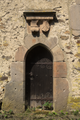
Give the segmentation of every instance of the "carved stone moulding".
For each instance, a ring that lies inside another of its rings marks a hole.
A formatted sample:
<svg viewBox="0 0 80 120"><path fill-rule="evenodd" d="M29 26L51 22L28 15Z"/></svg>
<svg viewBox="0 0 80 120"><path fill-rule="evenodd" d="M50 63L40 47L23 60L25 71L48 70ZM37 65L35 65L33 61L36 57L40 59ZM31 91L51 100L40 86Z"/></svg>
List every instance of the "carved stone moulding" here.
<svg viewBox="0 0 80 120"><path fill-rule="evenodd" d="M40 32L38 31L43 32L41 31L45 32L48 32L50 29L50 21L52 21L54 19L55 13L53 10L28 10L24 12L24 16L27 22L28 32L28 33L33 32Z"/></svg>

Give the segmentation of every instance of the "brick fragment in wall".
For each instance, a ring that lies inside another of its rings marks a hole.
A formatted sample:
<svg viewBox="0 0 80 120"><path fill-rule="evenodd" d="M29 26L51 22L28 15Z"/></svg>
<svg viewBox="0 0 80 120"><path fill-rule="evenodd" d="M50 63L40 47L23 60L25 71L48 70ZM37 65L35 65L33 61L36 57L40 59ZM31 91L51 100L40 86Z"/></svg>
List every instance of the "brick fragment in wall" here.
<svg viewBox="0 0 80 120"><path fill-rule="evenodd" d="M59 37L63 40L68 40L69 38L69 36L61 36Z"/></svg>
<svg viewBox="0 0 80 120"><path fill-rule="evenodd" d="M66 30L68 31L63 32L66 34L70 34L70 31Z"/></svg>
<svg viewBox="0 0 80 120"><path fill-rule="evenodd" d="M74 36L74 39L79 39L80 36Z"/></svg>

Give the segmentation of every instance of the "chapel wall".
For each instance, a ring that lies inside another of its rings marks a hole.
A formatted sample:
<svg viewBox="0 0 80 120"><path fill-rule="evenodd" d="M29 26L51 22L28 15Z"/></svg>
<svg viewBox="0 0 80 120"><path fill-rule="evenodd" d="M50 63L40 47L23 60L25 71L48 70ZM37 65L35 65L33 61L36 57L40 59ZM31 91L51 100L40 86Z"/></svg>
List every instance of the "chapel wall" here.
<svg viewBox="0 0 80 120"><path fill-rule="evenodd" d="M79 67L79 56L77 57L79 50L79 35L75 35L72 33L72 29L70 25L70 7L75 4L75 0L38 0L40 1L34 0L32 3L32 0L16 0L14 3L14 0L5 0L7 1L0 0L0 96L1 94L0 99L1 101L4 97L5 90L5 86L10 80L11 82L11 63L13 62L17 62L16 59L16 53L19 49L19 47L24 46L26 52L26 49L28 49L24 43L25 39L26 41L27 32L27 28L25 20L23 13L24 11L25 13L26 9L51 9L55 10L58 22L55 22L51 28L50 32L49 33L48 38L55 37L57 38L58 42L58 43L60 47L64 53L65 57L65 60L67 64L67 78L69 85L69 98L68 103L70 108L71 107L73 109L79 107L78 105L79 103L80 97L80 90L79 85L80 87L80 81L79 83L80 76L79 69L75 69ZM76 68L74 64L76 64L77 67ZM77 104L75 107L74 105L77 103ZM74 16L75 18L75 15Z"/></svg>

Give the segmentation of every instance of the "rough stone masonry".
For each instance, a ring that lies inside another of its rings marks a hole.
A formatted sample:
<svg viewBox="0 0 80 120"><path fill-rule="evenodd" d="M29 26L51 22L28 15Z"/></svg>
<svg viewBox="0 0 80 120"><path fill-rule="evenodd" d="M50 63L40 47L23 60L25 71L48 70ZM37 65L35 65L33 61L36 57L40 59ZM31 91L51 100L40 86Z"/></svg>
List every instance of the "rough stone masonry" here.
<svg viewBox="0 0 80 120"><path fill-rule="evenodd" d="M25 106L24 105L24 101L22 97L23 95L24 88L22 87L24 83L24 79L21 78L24 74L23 68L24 66L24 57L28 49L29 49L33 46L38 43L40 43L44 44L50 48L53 53L55 66L54 71L54 84L56 87L53 88L56 94L56 97L54 101L55 110L58 111L62 109L70 110L79 109L80 109L80 0L29 0L0 0L0 100L2 103L2 109L5 110L13 109L14 113L16 111L20 112L24 111ZM28 26L23 13L27 10L47 10L51 9L51 10L55 11L57 20L58 21L54 21L50 27L50 29L46 42L44 34L41 34L40 38L38 39L39 38L33 39L35 38L31 35L31 31L29 31L29 26ZM65 74L61 76L56 71L56 66L60 64L61 65L62 64L58 62L62 62L63 61L67 64L63 66L63 70L66 69L65 71L67 70L67 77L65 72L62 73ZM66 87L63 90L56 85L60 86L61 84ZM60 91L60 96L61 94L63 95L59 98L57 93ZM64 107L62 104L62 98L64 102ZM22 103L17 104L19 100ZM18 76L15 76L17 72ZM59 76L56 77L56 75L59 75ZM57 104L56 106L56 102L57 100ZM21 93L20 95L18 94ZM19 95L18 97L16 96Z"/></svg>

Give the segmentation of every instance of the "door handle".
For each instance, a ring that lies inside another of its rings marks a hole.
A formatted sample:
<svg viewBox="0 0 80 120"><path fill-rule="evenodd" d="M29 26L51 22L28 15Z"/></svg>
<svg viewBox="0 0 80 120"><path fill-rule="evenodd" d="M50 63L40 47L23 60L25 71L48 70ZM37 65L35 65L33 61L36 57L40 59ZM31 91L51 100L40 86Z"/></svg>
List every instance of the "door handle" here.
<svg viewBox="0 0 80 120"><path fill-rule="evenodd" d="M31 71L29 74L32 78L33 74Z"/></svg>

